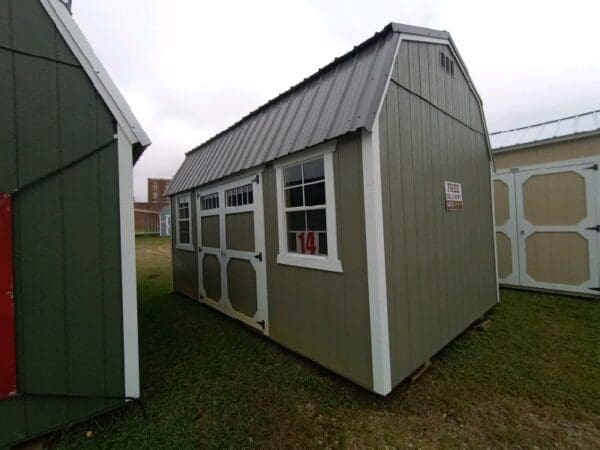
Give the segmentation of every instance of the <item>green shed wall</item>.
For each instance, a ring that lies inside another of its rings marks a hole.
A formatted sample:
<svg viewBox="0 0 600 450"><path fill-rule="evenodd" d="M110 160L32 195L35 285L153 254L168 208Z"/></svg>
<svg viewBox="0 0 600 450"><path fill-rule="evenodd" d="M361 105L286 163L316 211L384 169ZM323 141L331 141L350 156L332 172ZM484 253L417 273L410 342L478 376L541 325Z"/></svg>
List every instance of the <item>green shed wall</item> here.
<svg viewBox="0 0 600 450"><path fill-rule="evenodd" d="M439 56L440 49L451 55L448 46L402 41L379 119L382 166L384 229L392 378L392 387L400 382L495 304L497 300L490 178L490 165L484 131L484 121L476 100L457 64L455 79L440 69ZM463 183L464 212L449 212L445 210L444 180Z"/></svg>
<svg viewBox="0 0 600 450"><path fill-rule="evenodd" d="M120 400L59 398L63 395L79 396L122 397L124 393L119 197L117 147L116 143L58 175L17 193L14 198L14 253L19 397L0 402L0 446L42 434L122 404ZM114 119L38 0L1 0L0 5L0 46L44 57L34 57L0 48L0 192L11 192L65 165L112 139L115 132ZM54 394L58 398L44 398L42 394Z"/></svg>
<svg viewBox="0 0 600 450"><path fill-rule="evenodd" d="M334 168L338 248L339 258L343 267L343 273L337 273L277 264L278 242L275 169L270 167L264 171L264 198L267 274L270 334L275 341L370 389L373 387L372 372L365 231L364 202L362 176L362 156L359 132L338 138L334 159Z"/></svg>

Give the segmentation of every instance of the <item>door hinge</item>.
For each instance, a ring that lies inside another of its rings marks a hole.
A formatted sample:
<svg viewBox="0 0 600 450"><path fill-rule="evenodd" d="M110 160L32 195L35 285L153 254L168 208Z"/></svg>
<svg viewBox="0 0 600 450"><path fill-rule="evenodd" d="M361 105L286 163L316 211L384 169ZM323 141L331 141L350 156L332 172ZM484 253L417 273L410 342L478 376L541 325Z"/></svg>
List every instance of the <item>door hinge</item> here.
<svg viewBox="0 0 600 450"><path fill-rule="evenodd" d="M259 175L256 175L256 176L253 181L254 183L259 184L260 184L260 180Z"/></svg>
<svg viewBox="0 0 600 450"><path fill-rule="evenodd" d="M257 322L261 327L264 331L265 327L265 322L266 321L262 320Z"/></svg>
<svg viewBox="0 0 600 450"><path fill-rule="evenodd" d="M254 256L254 257L260 261L261 263L263 259L263 257L262 253L259 253Z"/></svg>
<svg viewBox="0 0 600 450"><path fill-rule="evenodd" d="M596 226L584 228L587 230L592 230L598 232L600 232L600 225L596 225Z"/></svg>
<svg viewBox="0 0 600 450"><path fill-rule="evenodd" d="M599 169L599 168L598 164L595 164L589 167L587 167L583 170L591 170L598 171Z"/></svg>
<svg viewBox="0 0 600 450"><path fill-rule="evenodd" d="M202 248L200 247L198 247L198 252L202 252Z"/></svg>

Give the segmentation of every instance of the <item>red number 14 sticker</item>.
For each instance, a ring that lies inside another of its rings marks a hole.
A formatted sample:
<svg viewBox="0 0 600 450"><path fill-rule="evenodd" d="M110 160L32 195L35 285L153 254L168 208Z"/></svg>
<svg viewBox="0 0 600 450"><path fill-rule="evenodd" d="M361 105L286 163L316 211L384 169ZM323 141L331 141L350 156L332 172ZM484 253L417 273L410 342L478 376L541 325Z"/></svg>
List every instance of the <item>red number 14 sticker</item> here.
<svg viewBox="0 0 600 450"><path fill-rule="evenodd" d="M315 241L315 232L309 231L307 232L302 232L298 233L298 238L300 242L300 249L302 254L307 254L314 255L317 253L317 249Z"/></svg>

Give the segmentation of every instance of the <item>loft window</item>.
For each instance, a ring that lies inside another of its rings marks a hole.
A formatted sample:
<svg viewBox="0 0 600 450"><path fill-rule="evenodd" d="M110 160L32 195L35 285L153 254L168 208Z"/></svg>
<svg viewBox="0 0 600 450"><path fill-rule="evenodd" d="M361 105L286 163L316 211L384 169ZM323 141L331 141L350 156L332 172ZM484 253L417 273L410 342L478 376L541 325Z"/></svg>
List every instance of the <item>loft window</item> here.
<svg viewBox="0 0 600 450"><path fill-rule="evenodd" d="M333 157L334 143L328 143L321 147L321 151L314 152L308 157L298 157L276 166L278 198L279 252L277 259L278 263L317 269L342 272L342 268L337 255L335 195L333 172Z"/></svg>
<svg viewBox="0 0 600 450"><path fill-rule="evenodd" d="M190 194L186 194L176 197L176 249L189 250L193 251L191 228L191 207Z"/></svg>
<svg viewBox="0 0 600 450"><path fill-rule="evenodd" d="M219 197L217 192L214 193L202 196L200 201L201 205L201 210L205 210L218 209L219 207Z"/></svg>
<svg viewBox="0 0 600 450"><path fill-rule="evenodd" d="M455 73L455 66L454 62L446 53L442 52L440 52L440 65L443 71L447 73L449 75L453 77L454 77Z"/></svg>
<svg viewBox="0 0 600 450"><path fill-rule="evenodd" d="M253 184L247 184L245 185L226 190L225 195L227 206L228 207L244 206L245 205L253 204Z"/></svg>

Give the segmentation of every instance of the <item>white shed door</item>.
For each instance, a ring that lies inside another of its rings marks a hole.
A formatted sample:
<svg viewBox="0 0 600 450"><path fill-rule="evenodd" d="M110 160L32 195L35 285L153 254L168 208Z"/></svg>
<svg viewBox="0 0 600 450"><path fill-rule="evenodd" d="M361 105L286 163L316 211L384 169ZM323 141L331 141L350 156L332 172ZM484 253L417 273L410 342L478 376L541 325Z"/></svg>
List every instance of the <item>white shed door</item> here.
<svg viewBox="0 0 600 450"><path fill-rule="evenodd" d="M599 171L595 162L559 167L553 167L531 170L524 170L515 174L516 202L517 209L519 241L520 281L523 286L587 293L595 293L594 288L600 288L599 261L598 200Z"/></svg>
<svg viewBox="0 0 600 450"><path fill-rule="evenodd" d="M202 190L197 193L197 209L199 286L201 301L259 330L268 335L268 317L262 184L261 174L256 174L229 183Z"/></svg>
<svg viewBox="0 0 600 450"><path fill-rule="evenodd" d="M590 294L597 294L600 287L600 174L597 160L563 165L551 164L496 174L494 178L494 192L498 269L499 282L503 284Z"/></svg>

